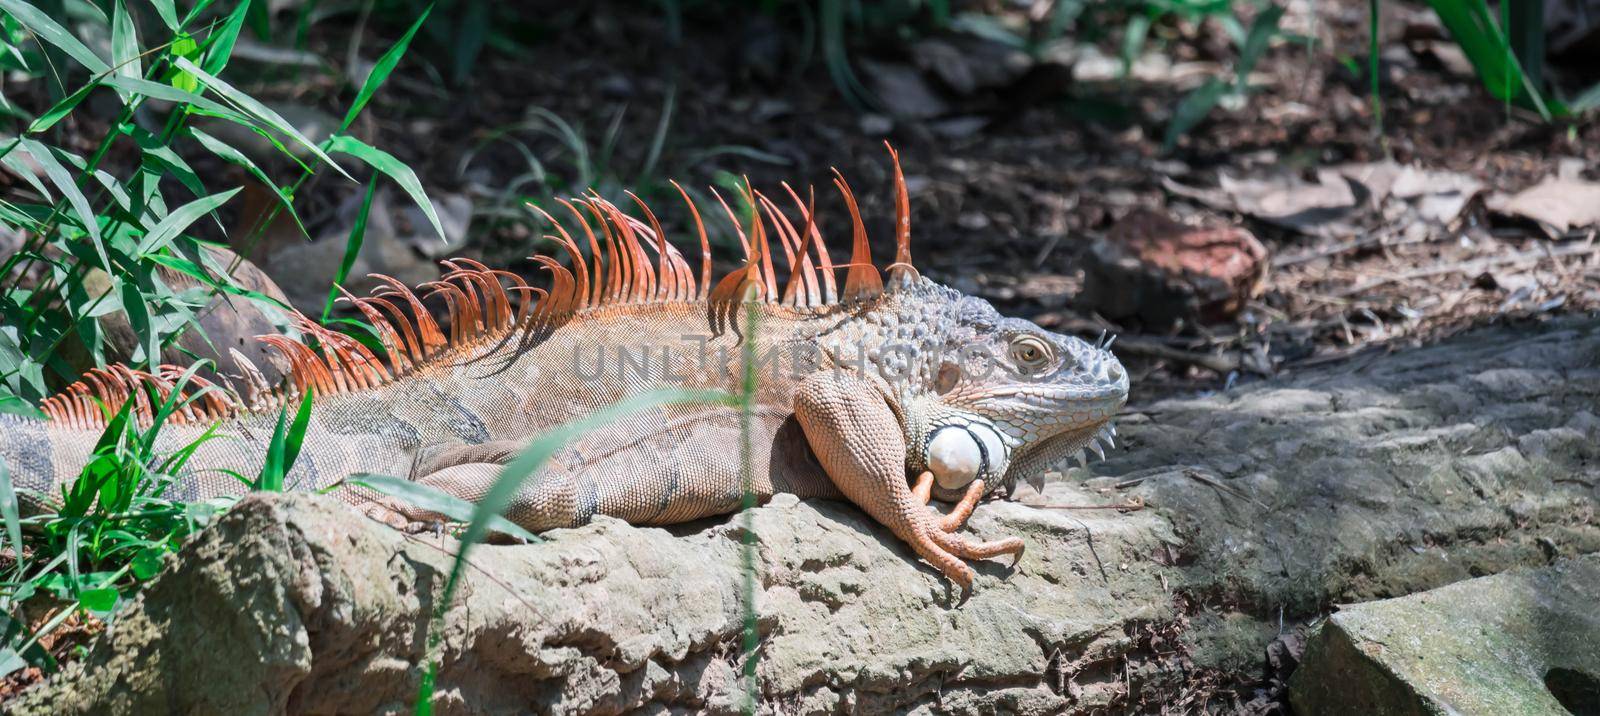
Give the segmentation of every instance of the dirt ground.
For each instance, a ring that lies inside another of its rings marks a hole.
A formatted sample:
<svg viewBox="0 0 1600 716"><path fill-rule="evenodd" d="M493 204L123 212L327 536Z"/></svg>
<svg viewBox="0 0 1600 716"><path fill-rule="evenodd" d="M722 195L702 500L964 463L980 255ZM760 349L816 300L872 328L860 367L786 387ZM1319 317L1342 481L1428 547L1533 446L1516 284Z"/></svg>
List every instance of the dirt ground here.
<svg viewBox="0 0 1600 716"><path fill-rule="evenodd" d="M1053 329L1092 336L1102 330L1122 335L1121 352L1136 365L1136 400L1188 389L1204 390L1371 350L1428 340L1473 325L1600 307L1600 251L1591 222L1551 234L1534 222L1488 207L1551 176L1592 181L1600 147L1600 122L1546 123L1492 99L1462 65L1431 12L1419 4L1382 4L1381 133L1365 77L1368 4L1352 0L1289 4L1281 27L1302 37L1276 41L1250 74L1251 93L1221 106L1165 153L1161 135L1186 91L1227 70L1236 52L1216 22L1158 24L1145 54L1124 77L1113 41L1062 43L1032 59L952 31L851 49L855 70L891 107L861 113L842 97L820 60L796 66L802 40L783 16L686 14L676 43L656 6L596 4L497 10L496 23L541 38L510 50L491 42L456 83L446 42L424 36L364 116L357 131L417 168L436 203L471 206L471 227L447 248L420 244L418 256L461 253L520 268L540 229L519 203L574 192L586 177L609 195L631 185L652 201L670 229L685 219L664 179L700 186L744 174L758 187L817 184L824 223L838 220L828 169L843 170L862 199L881 259L887 255L889 205L886 138L901 152L912 191L914 255L924 273ZM1268 250L1255 291L1232 315L1157 325L1103 315L1083 294L1091 247L1150 213L1189 228L1244 228ZM322 58L374 57L404 30L343 16L313 25L307 47ZM328 74L279 76L249 89L338 116L349 90ZM1357 195L1334 219L1307 223L1272 216L1260 205L1336 188L1321 177L1343 171ZM360 187L324 176L312 188L326 208L308 212L311 235L337 234ZM1425 189L1374 193L1365 176L1385 166L1418 172ZM582 160L549 128L545 112L570 124L590 156ZM1425 207L1434 188L1467 187L1442 213ZM1573 83L1598 80L1558 63L1551 68ZM923 62L928 39L951 53ZM995 16L1026 15L1026 3L998 8ZM1245 196L1271 184L1282 191Z"/></svg>

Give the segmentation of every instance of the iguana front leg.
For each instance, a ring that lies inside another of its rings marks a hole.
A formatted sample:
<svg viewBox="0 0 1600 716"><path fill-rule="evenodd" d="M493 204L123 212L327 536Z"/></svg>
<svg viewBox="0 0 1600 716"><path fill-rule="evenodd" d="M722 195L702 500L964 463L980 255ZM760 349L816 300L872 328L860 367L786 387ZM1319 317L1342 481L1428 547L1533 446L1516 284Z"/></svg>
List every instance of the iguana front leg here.
<svg viewBox="0 0 1600 716"><path fill-rule="evenodd" d="M906 481L906 444L904 434L886 393L879 383L839 372L823 372L807 378L796 393L795 414L815 455L831 479L844 495L893 532L961 588L964 594L970 592L975 573L960 558L981 558L1009 553L1021 556L1022 542L1016 538L988 543L974 543L949 532Z"/></svg>

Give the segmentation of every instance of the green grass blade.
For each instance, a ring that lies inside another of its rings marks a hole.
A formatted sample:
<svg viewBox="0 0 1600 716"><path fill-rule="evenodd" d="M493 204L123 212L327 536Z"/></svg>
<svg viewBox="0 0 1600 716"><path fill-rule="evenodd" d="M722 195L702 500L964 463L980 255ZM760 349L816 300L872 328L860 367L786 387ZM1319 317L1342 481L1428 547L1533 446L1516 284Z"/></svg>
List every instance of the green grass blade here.
<svg viewBox="0 0 1600 716"><path fill-rule="evenodd" d="M159 362L159 349L161 337L155 328L145 293L140 286L131 281L115 281L119 286L119 296L123 310L135 335L141 340L141 344L131 357L131 361L136 365L142 364L155 365ZM135 401L127 400L130 404Z"/></svg>
<svg viewBox="0 0 1600 716"><path fill-rule="evenodd" d="M1485 88L1497 99L1509 101L1537 112L1548 122L1552 117L1565 115L1568 109L1556 102L1546 100L1524 71L1505 34L1485 0L1427 0L1448 32L1468 58Z"/></svg>
<svg viewBox="0 0 1600 716"><path fill-rule="evenodd" d="M424 213L443 242L447 240L439 219L432 203L428 198L415 172L408 166L390 154L378 149L347 135L340 134L332 138L328 144L328 150L332 152L348 154L361 160L398 183Z"/></svg>
<svg viewBox="0 0 1600 716"><path fill-rule="evenodd" d="M449 494L433 487L402 478L368 473L357 473L346 479L346 483L363 486L403 500L422 509L437 513L455 521L466 522L472 518L475 507L472 503ZM490 517L490 529L531 542L543 541L540 537L498 515Z"/></svg>
<svg viewBox="0 0 1600 716"><path fill-rule="evenodd" d="M339 295L339 288L343 286L363 246L366 229L377 184L375 179L370 181L350 233L342 260L327 296L321 320L325 323L331 318L336 299Z"/></svg>
<svg viewBox="0 0 1600 716"><path fill-rule="evenodd" d="M165 26L171 31L175 33L180 29L180 25L174 0L150 0L151 5L155 8L157 14Z"/></svg>
<svg viewBox="0 0 1600 716"><path fill-rule="evenodd" d="M47 176L62 194L66 196L70 205L79 218L92 241L105 269L109 272L114 272L103 242L97 218L88 199L78 187L72 175L58 160L49 148L37 141L29 138L20 138L20 147L32 155L45 171Z"/></svg>
<svg viewBox="0 0 1600 716"><path fill-rule="evenodd" d="M318 146L312 142L276 112L252 97L202 69L186 58L180 57L174 61L177 67L192 74L207 87L270 128L291 138L302 145L315 156L346 178L354 180Z"/></svg>
<svg viewBox="0 0 1600 716"><path fill-rule="evenodd" d="M201 65L206 71L214 75L221 73L227 65L230 59L246 14L253 4L251 0L244 0L229 16L220 27L206 40L206 47ZM268 0L257 0L264 3Z"/></svg>
<svg viewBox="0 0 1600 716"><path fill-rule="evenodd" d="M5 533L13 550L13 556L19 573L25 566L25 557L22 540L20 518L20 506L5 459L0 456L0 515L4 518Z"/></svg>
<svg viewBox="0 0 1600 716"><path fill-rule="evenodd" d="M196 199L174 210L140 241L136 250L137 255L144 256L160 251L177 238L180 233L200 218L213 211L226 202L239 192L241 188L235 188L230 190Z"/></svg>
<svg viewBox="0 0 1600 716"><path fill-rule="evenodd" d="M1236 67L1238 84L1241 88L1245 86L1249 73L1252 72L1259 59L1268 47L1273 36L1277 34L1279 23L1285 11L1283 7L1272 5L1258 13L1253 21L1241 47L1240 54Z"/></svg>
<svg viewBox="0 0 1600 716"><path fill-rule="evenodd" d="M1204 84L1187 94L1175 109L1166 131L1163 141L1163 151L1170 151L1181 137L1205 118L1220 101L1229 88L1229 84L1217 78L1211 78Z"/></svg>
<svg viewBox="0 0 1600 716"><path fill-rule="evenodd" d="M46 131L71 113L93 89L99 85L95 83L89 83L63 98L45 112L38 116L29 124L28 133L35 134Z"/></svg>
<svg viewBox="0 0 1600 716"><path fill-rule="evenodd" d="M536 438L504 468L496 482L478 503L464 532L448 578L429 624L426 652L428 661L414 709L417 714L430 714L434 680L437 673L435 654L441 639L440 627L467 565L467 558L474 545L481 541L490 527L491 518L502 513L527 479L536 474L555 452L574 439L630 413L653 406L687 403L734 403L733 396L721 391L661 389L629 397L572 422L557 427Z"/></svg>
<svg viewBox="0 0 1600 716"><path fill-rule="evenodd" d="M410 27L405 34L378 59L364 81L336 134L342 134L346 131L389 76L402 58L414 36L431 13L433 6L430 4Z"/></svg>
<svg viewBox="0 0 1600 716"><path fill-rule="evenodd" d="M118 89L129 91L154 99L183 104L187 104L245 126L254 128L254 121L225 105L196 93L181 89L168 84L155 82L139 78L131 78L119 76L102 78L102 83Z"/></svg>
<svg viewBox="0 0 1600 716"><path fill-rule="evenodd" d="M313 391L305 390L292 426L287 424L287 411L280 411L277 423L269 442L267 453L261 472L252 487L257 491L280 492L284 490L287 475L297 457L308 424L313 395Z"/></svg>
<svg viewBox="0 0 1600 716"><path fill-rule="evenodd" d="M309 239L309 235L296 211L288 194L275 182L249 157L233 147L194 127L189 127L186 131L205 148L224 160L241 167L261 184L272 191L275 198L294 222L302 235Z"/></svg>
<svg viewBox="0 0 1600 716"><path fill-rule="evenodd" d="M116 67L115 72L119 75L138 78L143 76L143 70L136 27L122 0L112 0L113 7L112 28L112 60ZM124 102L130 101L132 95L123 97Z"/></svg>
<svg viewBox="0 0 1600 716"><path fill-rule="evenodd" d="M295 417L284 439L283 460L283 467L286 475L298 458L309 424L313 401L313 394L312 390L307 390L302 398Z"/></svg>
<svg viewBox="0 0 1600 716"><path fill-rule="evenodd" d="M34 6L22 0L0 0L0 8L13 17L43 41L47 42L61 50L95 74L105 74L110 68L106 61L97 55L74 36L71 32Z"/></svg>
<svg viewBox="0 0 1600 716"><path fill-rule="evenodd" d="M286 311L290 308L272 297L219 280L192 261L168 254L156 254L143 257L144 259L177 271L200 281L212 289L266 303Z"/></svg>
<svg viewBox="0 0 1600 716"><path fill-rule="evenodd" d="M39 193L42 198L47 202L55 200L53 195L29 166L17 155L13 152L8 152L0 156L0 162L12 170L13 174L23 180Z"/></svg>
<svg viewBox="0 0 1600 716"><path fill-rule="evenodd" d="M281 492L283 486L285 469L283 464L284 444L287 416L286 411L280 411L260 473L251 486L252 491Z"/></svg>

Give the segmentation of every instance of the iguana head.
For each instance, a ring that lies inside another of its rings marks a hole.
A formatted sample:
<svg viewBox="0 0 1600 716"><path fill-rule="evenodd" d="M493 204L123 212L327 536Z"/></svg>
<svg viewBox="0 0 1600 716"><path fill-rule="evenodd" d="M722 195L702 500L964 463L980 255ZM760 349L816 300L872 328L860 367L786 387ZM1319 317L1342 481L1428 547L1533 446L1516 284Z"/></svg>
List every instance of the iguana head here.
<svg viewBox="0 0 1600 716"><path fill-rule="evenodd" d="M1048 331L1027 320L1002 317L988 302L951 291L919 279L925 285L900 292L900 299L911 299L898 313L916 312L938 328L924 346L937 346L900 402L908 440L908 463L913 471L930 470L935 474L935 497L957 499L972 480L982 478L991 492L1004 486L1008 493L1020 480L1042 485L1044 473L1059 462L1088 450L1103 455L1100 441L1110 444L1114 434L1111 421L1126 401L1129 388L1128 373L1104 341L1091 342Z"/></svg>

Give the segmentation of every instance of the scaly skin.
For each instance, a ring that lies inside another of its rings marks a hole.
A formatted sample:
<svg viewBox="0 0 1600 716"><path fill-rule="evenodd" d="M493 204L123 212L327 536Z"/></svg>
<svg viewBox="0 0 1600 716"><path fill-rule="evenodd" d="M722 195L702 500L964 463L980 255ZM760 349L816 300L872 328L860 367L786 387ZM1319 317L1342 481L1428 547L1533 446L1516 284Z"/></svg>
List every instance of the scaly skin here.
<svg viewBox="0 0 1600 716"><path fill-rule="evenodd" d="M239 482L221 472L258 473L280 408L305 388L318 392L301 452L287 479L295 489L322 489L356 472L402 475L471 501L483 496L507 461L532 437L627 397L663 387L739 389L742 340L753 340L761 363L753 409L751 488L760 502L780 492L853 501L966 591L974 573L962 560L1022 554L1020 538L976 543L956 533L978 501L1028 479L1111 434L1107 424L1127 398L1127 374L1107 349L999 315L985 302L933 284L910 269L902 217L899 258L883 283L869 267L864 234L858 234L849 275L838 297L820 240L812 263L810 220L800 232L774 211L768 215L789 255L804 256L798 284L778 294L763 223L751 223L749 264L711 289L695 279L676 252L652 253L657 233L596 201L581 206L605 217L606 262L562 275L533 310L517 316L496 272L468 268L455 271L450 298L455 335L426 350L429 319L414 312L411 326L378 313L391 338L386 377L377 375L376 360L319 333L328 349L319 355L296 344L285 351L302 360L289 387L251 390L160 431L157 453L171 452L196 439L214 421L222 437L202 443L169 495L190 500L240 492ZM742 501L738 407L697 404L654 407L621 419L570 443L526 484L505 515L531 530L576 526L601 513L639 524L672 524L735 511ZM46 496L77 477L103 426L70 399L51 402L52 422L0 415L0 451L19 490ZM430 518L415 508L360 488L334 492L377 518L392 522ZM762 294L755 326L743 321L746 291ZM927 507L930 498L960 503L943 518ZM94 391L117 402L115 385Z"/></svg>

